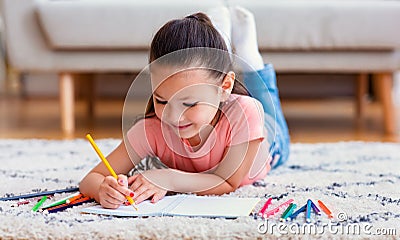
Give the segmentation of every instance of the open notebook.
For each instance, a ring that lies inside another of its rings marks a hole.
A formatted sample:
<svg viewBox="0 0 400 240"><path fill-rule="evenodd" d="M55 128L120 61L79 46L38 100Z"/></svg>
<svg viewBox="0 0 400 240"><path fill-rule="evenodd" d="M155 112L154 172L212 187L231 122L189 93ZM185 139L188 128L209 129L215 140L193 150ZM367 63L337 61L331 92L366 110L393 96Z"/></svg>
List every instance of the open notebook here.
<svg viewBox="0 0 400 240"><path fill-rule="evenodd" d="M252 210L260 200L259 198L247 198L207 196L184 195L167 196L154 204L147 200L137 205L138 211L137 211L131 206L126 206L122 205L116 209L106 209L98 205L82 209L83 213L101 214L125 217L152 216L180 216L213 217L234 218L242 216L249 216Z"/></svg>

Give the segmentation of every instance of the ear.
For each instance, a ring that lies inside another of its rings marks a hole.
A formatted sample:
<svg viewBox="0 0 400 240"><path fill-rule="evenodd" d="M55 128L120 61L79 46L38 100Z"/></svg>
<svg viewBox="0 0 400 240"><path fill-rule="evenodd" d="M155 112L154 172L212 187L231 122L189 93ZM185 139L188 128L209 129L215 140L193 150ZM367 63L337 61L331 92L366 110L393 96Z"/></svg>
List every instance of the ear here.
<svg viewBox="0 0 400 240"><path fill-rule="evenodd" d="M221 87L223 91L223 93L221 101L226 101L231 93L234 85L235 79L235 73L232 71L231 71L227 73L222 82Z"/></svg>

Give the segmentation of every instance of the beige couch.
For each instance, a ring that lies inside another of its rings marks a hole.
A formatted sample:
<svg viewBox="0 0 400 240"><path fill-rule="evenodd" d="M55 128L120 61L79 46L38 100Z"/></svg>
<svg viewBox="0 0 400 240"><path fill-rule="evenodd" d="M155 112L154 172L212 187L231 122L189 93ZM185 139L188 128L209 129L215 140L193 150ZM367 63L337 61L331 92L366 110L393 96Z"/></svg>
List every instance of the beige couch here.
<svg viewBox="0 0 400 240"><path fill-rule="evenodd" d="M159 27L168 20L181 17L197 11L205 11L219 3L215 1L153 0L140 1L118 0L3 0L3 12L6 28L8 61L13 68L21 72L59 72L62 129L66 133L72 133L74 129L74 74L79 73L114 72L131 72L140 71L147 63L147 51L152 37ZM387 133L393 133L395 129L395 114L391 96L392 78L393 72L400 69L400 33L397 29L400 22L400 1L380 0L365 1L357 0L342 1L338 0L308 0L303 1L287 0L280 1L240 0L227 0L224 4L245 6L255 14L259 46L265 60L274 64L278 72L315 73L359 73L357 93L358 103L357 113L362 116L367 85L367 76L373 75L377 92L383 107L384 128Z"/></svg>

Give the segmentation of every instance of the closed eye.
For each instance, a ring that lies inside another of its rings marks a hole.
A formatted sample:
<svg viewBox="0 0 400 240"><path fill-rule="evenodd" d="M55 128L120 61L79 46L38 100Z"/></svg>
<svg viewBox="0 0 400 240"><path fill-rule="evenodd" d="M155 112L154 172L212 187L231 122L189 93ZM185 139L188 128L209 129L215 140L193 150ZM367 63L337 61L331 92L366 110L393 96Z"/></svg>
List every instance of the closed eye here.
<svg viewBox="0 0 400 240"><path fill-rule="evenodd" d="M186 107L192 107L197 105L199 103L197 102L193 103L184 103L182 104Z"/></svg>
<svg viewBox="0 0 400 240"><path fill-rule="evenodd" d="M162 101L156 98L155 100L157 104L159 104L163 105L167 104L167 101Z"/></svg>

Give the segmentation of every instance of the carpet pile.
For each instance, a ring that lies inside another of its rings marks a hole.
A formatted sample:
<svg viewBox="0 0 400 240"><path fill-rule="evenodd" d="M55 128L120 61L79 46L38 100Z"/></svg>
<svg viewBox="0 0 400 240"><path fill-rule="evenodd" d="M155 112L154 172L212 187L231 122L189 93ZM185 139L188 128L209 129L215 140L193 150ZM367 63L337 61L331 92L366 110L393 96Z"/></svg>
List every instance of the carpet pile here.
<svg viewBox="0 0 400 240"><path fill-rule="evenodd" d="M400 238L400 144L389 143L340 142L319 144L292 144L290 159L286 164L270 172L265 181L265 185L245 186L226 196L257 197L263 198L256 207L255 212L259 210L269 196L273 197L273 207L291 198L300 206L304 205L308 199L323 201L333 212L334 218L330 219L325 215L312 215L312 224L306 224L303 213L291 222L279 222L279 214L267 220L251 216L234 219L173 217L123 218L84 214L79 213L81 209L95 204L91 202L59 213L47 214L31 211L32 204L11 207L18 201L0 201L0 239L146 239L252 239L256 238L301 239L306 235L310 238L321 239L374 238L383 237L393 239ZM88 142L82 139L66 141L34 140L10 140L2 139L0 143L0 197L57 189L76 186L82 178L99 160ZM114 139L103 139L96 142L106 155L116 147L120 140ZM55 198L64 198L68 194L56 194Z"/></svg>

